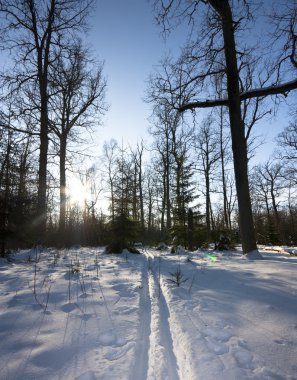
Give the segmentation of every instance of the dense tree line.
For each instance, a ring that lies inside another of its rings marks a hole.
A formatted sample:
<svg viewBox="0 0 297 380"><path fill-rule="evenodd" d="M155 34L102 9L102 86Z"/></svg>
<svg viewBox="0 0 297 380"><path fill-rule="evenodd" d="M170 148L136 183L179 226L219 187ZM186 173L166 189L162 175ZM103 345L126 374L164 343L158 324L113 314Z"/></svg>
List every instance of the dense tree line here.
<svg viewBox="0 0 297 380"><path fill-rule="evenodd" d="M157 21L166 33L178 23L186 21L190 27L188 42L178 58L166 58L151 76L147 91L147 100L152 106L152 115L149 121L149 145L143 139L135 146L125 146L114 139L104 142L99 164L83 163L82 152L76 147L84 142L85 130L90 132L100 124L101 116L108 108L105 101L106 83L103 64L94 59L82 41L80 34L86 26L87 17L93 6L93 1L48 0L42 3L30 0L11 1L0 1L1 45L12 52L10 69L1 72L0 127L0 223L1 255L8 247L28 246L39 242L56 245L83 244L93 245L114 243L113 249L120 250L134 241L155 244L161 241L193 249L219 240L223 235L232 245L241 242L245 253L252 251L259 244L297 244L297 187L297 142L296 113L292 112L291 121L277 137L278 148L267 161L253 165L253 157L259 147L257 125L271 113L275 103L268 102L266 97L286 95L297 87L296 78L297 7L294 1L278 6L268 15L273 33L265 42L267 46L275 46L271 61L265 62L264 47L254 48L255 41L244 39L247 28L256 27L259 20L250 2L234 3L227 1L201 1L191 2L175 0L153 2ZM74 172L86 191L80 202L73 202L68 184L69 171ZM198 109L211 107L213 111L198 114Z"/></svg>

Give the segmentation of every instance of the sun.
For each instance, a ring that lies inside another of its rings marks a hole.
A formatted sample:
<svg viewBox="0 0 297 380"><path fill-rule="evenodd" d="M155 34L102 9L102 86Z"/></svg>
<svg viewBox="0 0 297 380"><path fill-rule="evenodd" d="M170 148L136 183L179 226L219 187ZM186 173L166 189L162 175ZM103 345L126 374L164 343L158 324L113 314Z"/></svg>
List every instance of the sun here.
<svg viewBox="0 0 297 380"><path fill-rule="evenodd" d="M80 179L74 177L70 179L69 178L67 189L67 195L71 204L76 204L80 206L84 205L85 201L88 197L88 192L86 186L82 183Z"/></svg>

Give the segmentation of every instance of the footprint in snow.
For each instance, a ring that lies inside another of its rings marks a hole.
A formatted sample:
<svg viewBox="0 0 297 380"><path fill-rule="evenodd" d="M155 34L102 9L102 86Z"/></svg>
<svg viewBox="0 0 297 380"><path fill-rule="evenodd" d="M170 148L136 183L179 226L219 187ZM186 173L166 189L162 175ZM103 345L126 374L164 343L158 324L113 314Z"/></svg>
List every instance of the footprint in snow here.
<svg viewBox="0 0 297 380"><path fill-rule="evenodd" d="M69 313L77 308L77 305L73 303L68 303L64 305L61 308L62 311L66 313Z"/></svg>
<svg viewBox="0 0 297 380"><path fill-rule="evenodd" d="M226 329L221 329L209 327L205 327L203 330L204 334L219 342L228 342L232 336L231 332Z"/></svg>
<svg viewBox="0 0 297 380"><path fill-rule="evenodd" d="M99 343L105 346L107 346L111 345L116 344L117 340L116 335L112 332L106 332L99 335Z"/></svg>
<svg viewBox="0 0 297 380"><path fill-rule="evenodd" d="M121 348L112 348L109 352L105 354L105 359L112 361L117 360L126 355L134 346L134 345L131 341L130 343Z"/></svg>
<svg viewBox="0 0 297 380"><path fill-rule="evenodd" d="M208 312L212 311L213 308L217 306L217 303L213 300L204 300L206 301L202 301L198 306L193 309L194 312Z"/></svg>
<svg viewBox="0 0 297 380"><path fill-rule="evenodd" d="M228 352L229 350L228 346L224 344L214 340L214 339L208 337L207 340L207 344L208 348L212 351L217 355L222 355Z"/></svg>
<svg viewBox="0 0 297 380"><path fill-rule="evenodd" d="M256 368L253 362L253 356L249 351L241 349L239 349L233 353L233 355L239 366L246 369L254 369Z"/></svg>

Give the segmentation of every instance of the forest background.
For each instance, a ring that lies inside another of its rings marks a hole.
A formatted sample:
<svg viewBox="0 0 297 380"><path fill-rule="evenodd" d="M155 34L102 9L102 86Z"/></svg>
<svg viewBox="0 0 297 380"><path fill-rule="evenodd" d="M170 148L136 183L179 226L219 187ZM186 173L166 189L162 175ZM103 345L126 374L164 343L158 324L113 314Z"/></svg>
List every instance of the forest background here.
<svg viewBox="0 0 297 380"><path fill-rule="evenodd" d="M94 35L85 33L97 19L89 15L104 9L104 2L66 0L38 2L26 1L0 1L2 65L1 75L0 174L0 222L1 254L5 255L7 250L41 243L49 245L105 245L116 240L119 249L128 242L139 241L148 244L163 242L193 248L219 241L221 236L227 237L228 242L239 243L244 225L239 219L238 200L238 184L234 175L234 145L230 131L230 113L226 104L217 104L208 110L211 99L225 99L228 93L228 80L222 36L222 19L216 7L216 1L203 2L157 1L144 4L158 23L162 38L166 37L165 56L146 75L147 80L136 104L130 96L133 79L123 67L121 73L125 85L120 95L122 111L113 108L108 95L109 81L113 97L116 92L108 65L94 55ZM297 137L295 81L296 76L297 10L296 1L258 3L246 1L242 4L225 1L232 11L237 50L240 94L251 94L255 89L259 92L240 101L247 154L249 185L255 235L258 244L297 244L296 217L296 161ZM259 163L254 157L264 156L267 151L260 129L276 121L279 125L275 150ZM151 116L138 127L141 131L148 126L148 132L134 141L127 116L137 115L142 106ZM129 46L128 34L110 24L110 34L102 39L111 46L116 34L123 46ZM170 37L175 44L177 36L181 49L170 51ZM122 63L123 52L113 48L118 64ZM104 141L103 137L110 126L113 137ZM201 99L205 101L202 112L196 108ZM186 104L193 112L180 112ZM119 123L121 128L116 134L112 128ZM134 53L139 41L131 41ZM144 46L150 52L152 40ZM143 65L135 58L137 69ZM136 11L132 19L138 20ZM131 9L138 6L131 2Z"/></svg>

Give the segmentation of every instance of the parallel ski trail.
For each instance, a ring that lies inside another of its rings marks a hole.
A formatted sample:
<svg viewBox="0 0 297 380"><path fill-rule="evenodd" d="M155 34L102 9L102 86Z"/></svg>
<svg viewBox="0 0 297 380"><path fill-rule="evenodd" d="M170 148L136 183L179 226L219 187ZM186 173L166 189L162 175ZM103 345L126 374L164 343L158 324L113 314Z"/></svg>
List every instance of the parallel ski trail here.
<svg viewBox="0 0 297 380"><path fill-rule="evenodd" d="M162 289L160 285L159 272L160 274L159 267L156 268L156 260L152 269L149 279L149 288L150 292L152 309L151 320L150 352L149 359L149 366L148 379L180 380L179 379L177 359L174 352L172 335L170 329L170 325L169 321L170 315L169 308L162 292ZM160 261L158 263L160 266Z"/></svg>
<svg viewBox="0 0 297 380"><path fill-rule="evenodd" d="M148 378L149 360L150 335L151 333L151 303L149 291L148 274L148 264L147 260L143 260L143 264L141 270L141 289L139 303L139 333L137 338L137 342L135 348L135 356L136 360L131 375L131 379L145 380Z"/></svg>

